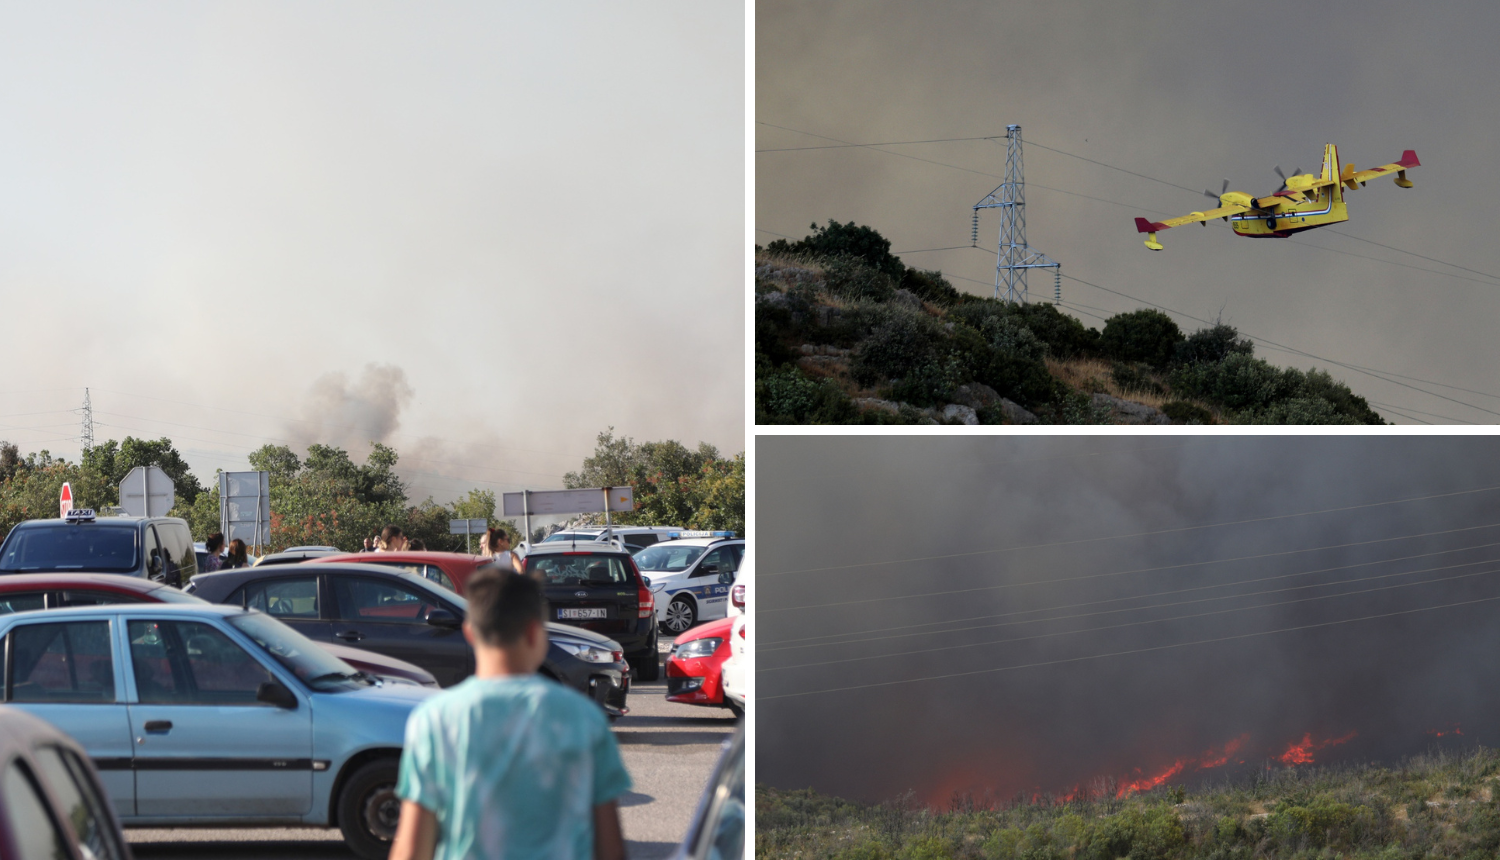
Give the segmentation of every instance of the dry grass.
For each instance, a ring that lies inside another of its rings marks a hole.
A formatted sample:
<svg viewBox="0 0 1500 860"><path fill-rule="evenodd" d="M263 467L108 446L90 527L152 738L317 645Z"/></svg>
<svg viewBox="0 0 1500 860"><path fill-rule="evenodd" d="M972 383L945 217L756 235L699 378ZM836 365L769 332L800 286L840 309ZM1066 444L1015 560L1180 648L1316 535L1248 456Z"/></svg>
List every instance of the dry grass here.
<svg viewBox="0 0 1500 860"><path fill-rule="evenodd" d="M1095 358L1060 360L1048 358L1046 363L1049 374L1073 388L1088 394L1103 393L1125 400L1144 404L1160 410L1166 403L1182 400L1169 392L1159 393L1123 388L1116 384L1112 375L1112 362ZM1212 423L1225 423L1216 409L1197 400L1188 399L1184 401L1207 409L1213 416Z"/></svg>

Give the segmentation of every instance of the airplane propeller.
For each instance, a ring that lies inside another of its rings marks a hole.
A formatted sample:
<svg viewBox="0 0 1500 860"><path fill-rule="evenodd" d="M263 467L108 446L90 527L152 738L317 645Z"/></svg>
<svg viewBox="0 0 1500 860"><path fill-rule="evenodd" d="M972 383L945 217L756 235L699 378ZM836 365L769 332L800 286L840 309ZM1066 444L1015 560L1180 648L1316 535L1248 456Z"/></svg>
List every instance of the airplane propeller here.
<svg viewBox="0 0 1500 860"><path fill-rule="evenodd" d="M1281 168L1278 165L1274 167L1276 173L1282 180L1280 187L1276 190L1279 192L1287 189L1287 176L1283 173ZM1300 168L1293 171L1293 175L1300 175L1301 173Z"/></svg>
<svg viewBox="0 0 1500 860"><path fill-rule="evenodd" d="M1225 178L1220 192L1217 194L1206 189L1203 193L1208 197L1217 201L1226 193L1230 182L1227 178Z"/></svg>

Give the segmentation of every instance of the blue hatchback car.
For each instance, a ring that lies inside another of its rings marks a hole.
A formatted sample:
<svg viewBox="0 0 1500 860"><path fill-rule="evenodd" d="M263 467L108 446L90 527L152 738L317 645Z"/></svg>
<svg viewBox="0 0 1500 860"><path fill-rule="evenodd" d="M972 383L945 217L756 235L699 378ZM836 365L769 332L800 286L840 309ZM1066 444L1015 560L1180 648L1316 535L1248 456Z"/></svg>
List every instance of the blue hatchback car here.
<svg viewBox="0 0 1500 860"><path fill-rule="evenodd" d="M363 857L385 857L400 813L394 789L407 715L432 689L375 683L278 620L256 611L217 605L119 604L21 613L0 617L0 637L5 647L3 695L6 703L45 719L78 741L92 758L122 824L129 826L221 825L234 827L304 825L340 827L350 848Z"/></svg>

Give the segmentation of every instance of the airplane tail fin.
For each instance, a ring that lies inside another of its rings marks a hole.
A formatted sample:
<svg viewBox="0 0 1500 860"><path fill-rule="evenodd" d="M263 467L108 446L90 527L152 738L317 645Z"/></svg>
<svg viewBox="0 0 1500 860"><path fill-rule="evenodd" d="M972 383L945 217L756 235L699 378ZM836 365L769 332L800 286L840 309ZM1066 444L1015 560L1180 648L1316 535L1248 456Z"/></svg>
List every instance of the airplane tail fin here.
<svg viewBox="0 0 1500 860"><path fill-rule="evenodd" d="M1322 180L1336 180L1335 184L1329 188L1329 192L1332 196L1334 202L1343 202L1343 185L1337 182L1341 177L1341 168L1336 145L1330 143L1325 145L1325 155L1322 176Z"/></svg>

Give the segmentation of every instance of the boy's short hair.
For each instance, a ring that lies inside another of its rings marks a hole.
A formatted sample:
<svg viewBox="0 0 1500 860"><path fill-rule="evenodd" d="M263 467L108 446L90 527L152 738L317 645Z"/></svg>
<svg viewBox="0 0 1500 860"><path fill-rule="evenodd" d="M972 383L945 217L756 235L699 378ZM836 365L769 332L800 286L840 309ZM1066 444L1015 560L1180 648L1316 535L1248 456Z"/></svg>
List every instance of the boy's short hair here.
<svg viewBox="0 0 1500 860"><path fill-rule="evenodd" d="M532 621L546 622L547 600L537 580L489 564L476 571L466 583L465 592L469 607L469 620L477 637L484 643L493 647L505 647L520 641Z"/></svg>

